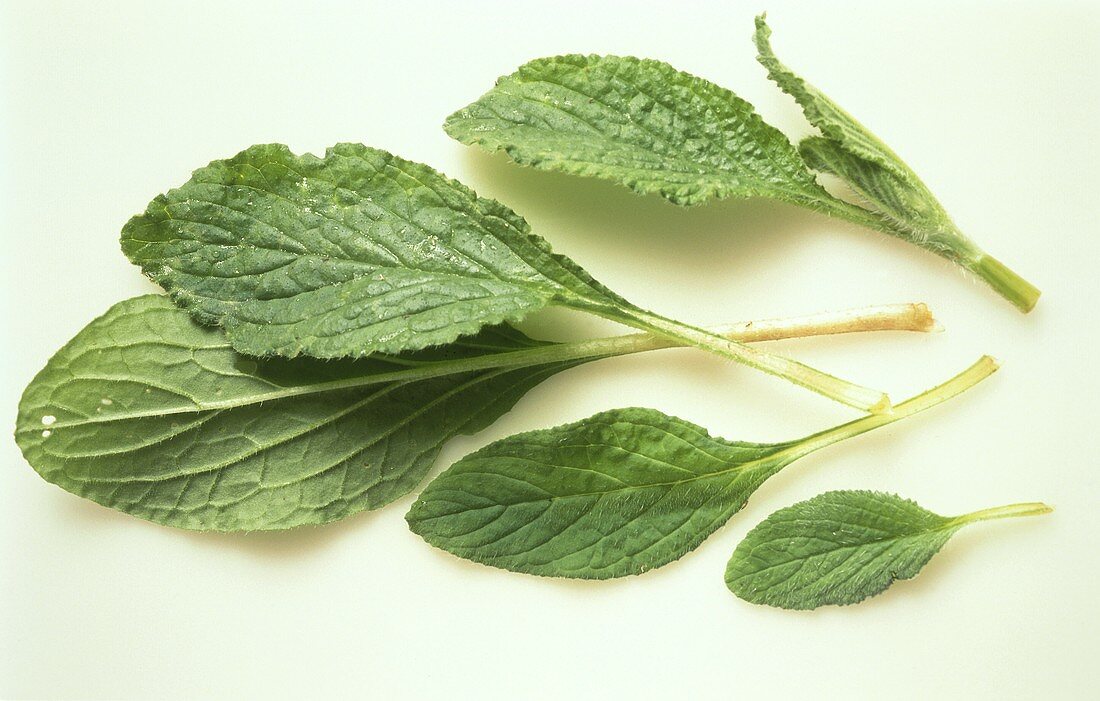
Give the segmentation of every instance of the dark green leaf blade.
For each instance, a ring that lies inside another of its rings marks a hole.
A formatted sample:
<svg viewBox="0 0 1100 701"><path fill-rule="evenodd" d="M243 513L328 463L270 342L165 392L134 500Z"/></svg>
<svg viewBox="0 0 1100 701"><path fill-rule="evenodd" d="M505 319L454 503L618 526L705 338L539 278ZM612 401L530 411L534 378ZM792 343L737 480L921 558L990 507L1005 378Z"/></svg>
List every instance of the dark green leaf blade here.
<svg viewBox="0 0 1100 701"><path fill-rule="evenodd" d="M727 566L725 578L730 591L748 602L804 611L826 605L850 605L885 591L894 581L913 578L961 527L976 521L1048 513L1051 509L1042 503L1014 504L955 517L940 516L896 495L882 492L852 490L828 492L775 512L748 533L735 550Z"/></svg>
<svg viewBox="0 0 1100 701"><path fill-rule="evenodd" d="M235 353L219 329L200 326L163 296L144 296L121 302L74 337L30 383L20 403L15 437L28 462L46 479L75 494L160 524L200 530L264 530L325 523L390 503L416 487L432 465L443 443L455 435L479 431L507 411L525 392L546 377L582 361L577 359L440 374L438 366L488 355L547 346L506 327L491 328L453 345L398 358L379 356L361 360L253 359Z"/></svg>
<svg viewBox="0 0 1100 701"><path fill-rule="evenodd" d="M463 458L429 484L406 516L411 529L431 544L464 558L514 571L549 576L601 579L638 574L675 560L698 545L738 510L760 483L790 460L785 444L736 443L713 437L700 427L650 409L630 408L600 413L578 423L511 436Z"/></svg>
<svg viewBox="0 0 1100 701"><path fill-rule="evenodd" d="M154 199L144 214L134 217L122 230L122 248L128 257L200 319L224 326L236 350L253 355L357 357L377 352L392 353L444 344L491 324L516 320L555 301L583 299L611 304L620 301L569 260L557 255L512 211L429 168L359 144L341 144L329 149L323 158L295 155L284 145L258 145L196 171L188 183Z"/></svg>
<svg viewBox="0 0 1100 701"><path fill-rule="evenodd" d="M963 524L928 511L909 500L881 492L859 491L832 491L775 512L750 532L735 550L726 570L726 585L739 597L753 603L803 610L830 604L840 605L855 604L888 588L897 579L912 579Z"/></svg>
<svg viewBox="0 0 1100 701"><path fill-rule="evenodd" d="M996 363L986 356L952 379L894 407L892 414L871 415L795 441L770 444L736 442L710 436L704 428L651 409L632 408L607 411L572 424L507 437L459 460L426 486L406 516L410 528L432 545L469 560L518 572L547 576L602 579L638 574L674 561L695 548L739 510L765 480L795 460L821 448L911 416L960 393L996 371Z"/></svg>
<svg viewBox="0 0 1100 701"><path fill-rule="evenodd" d="M188 183L159 197L123 228L122 247L127 256L203 322L222 325L235 350L254 356L341 358L408 351L445 344L488 325L513 320L552 304L588 312L714 352L866 411L882 412L891 404L885 394L636 307L601 285L572 261L555 253L512 211L429 168L359 144L340 144L328 150L324 158L293 155L285 145L260 145L196 171Z"/></svg>
<svg viewBox="0 0 1100 701"><path fill-rule="evenodd" d="M616 56L568 55L533 60L501 79L486 95L447 118L444 128L454 139L491 150L504 150L516 162L538 168L612 180L643 194L656 193L679 205L695 205L715 198L767 196L816 208L847 207L820 188L784 134L764 122L751 105L728 90L659 61Z"/></svg>

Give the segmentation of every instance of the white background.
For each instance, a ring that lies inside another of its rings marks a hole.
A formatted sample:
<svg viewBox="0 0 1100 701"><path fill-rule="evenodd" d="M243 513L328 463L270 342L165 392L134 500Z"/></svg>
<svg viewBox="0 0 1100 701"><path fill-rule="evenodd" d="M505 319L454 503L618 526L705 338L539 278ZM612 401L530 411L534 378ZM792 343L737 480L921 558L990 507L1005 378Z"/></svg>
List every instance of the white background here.
<svg viewBox="0 0 1100 701"><path fill-rule="evenodd" d="M5 3L0 13L2 89L0 105L4 324L2 393L9 423L22 389L56 349L114 301L153 289L117 250L119 228L156 194L185 181L192 169L260 141L316 152L337 141L359 141L428 163L517 209L544 236L617 292L663 313L703 325L896 301L927 301L948 331L933 336L901 333L795 342L772 346L841 376L890 391L896 401L946 378L986 352L1004 361L1003 370L967 395L913 419L813 455L771 480L727 526L685 559L642 577L595 584L525 577L467 563L429 547L407 530L402 516L414 497L328 527L262 535L195 534L159 527L84 501L40 480L8 438L0 444L0 694L3 698L796 698L1084 698L1097 689L1100 494L1097 452L1097 168L1100 8L1090 3L670 2L656 3L190 3ZM443 119L530 57L569 52L632 54L662 59L738 91L793 137L809 132L792 100L775 90L753 59L752 16L768 8L778 55L869 125L925 178L966 232L1045 291L1035 312L1026 317L939 259L897 241L788 206L761 201L725 202L686 211L603 182L527 170L452 142L439 127ZM860 606L798 614L752 606L733 597L723 585L724 562L745 532L775 509L835 487L894 490L946 515L1017 501L1046 500L1057 508L1051 516L978 525L958 535L918 578ZM449 443L436 469L495 438L629 404L656 407L738 440L787 440L851 418L853 413L787 384L692 350L593 363L548 380L487 431ZM525 325L532 332L561 339L616 331L608 324L545 312Z"/></svg>

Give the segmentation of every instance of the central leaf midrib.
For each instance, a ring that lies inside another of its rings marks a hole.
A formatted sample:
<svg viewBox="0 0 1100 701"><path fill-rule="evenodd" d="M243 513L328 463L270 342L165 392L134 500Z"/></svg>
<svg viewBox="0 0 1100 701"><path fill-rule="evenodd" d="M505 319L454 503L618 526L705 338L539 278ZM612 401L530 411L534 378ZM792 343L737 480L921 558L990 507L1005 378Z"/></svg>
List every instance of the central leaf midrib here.
<svg viewBox="0 0 1100 701"><path fill-rule="evenodd" d="M413 383L466 372L481 372L499 369L516 370L541 366L562 365L607 357L609 352L597 352L579 357L563 355L559 358L546 358L524 361L523 357L560 348L563 344L549 344L511 349L463 358L422 362L414 366L391 371L290 387L279 387L265 378L248 375L235 375L266 383L278 388L268 392L247 395L242 398L203 402L165 386L156 388L184 397L192 402L195 406L183 406L136 412L94 415L80 420L58 421L51 425L52 430L85 425L106 424L136 419L246 407L264 402L358 388L378 384L397 382ZM117 377L110 375L77 375L70 370L70 377L57 383L57 387L79 380L108 381L127 381L149 385L149 380L135 380L131 377ZM31 434L42 430L29 421L17 428L16 434ZM511 356L513 361L482 366L462 367L467 363L492 360L505 360ZM127 345L132 348L148 343L153 345L160 344L157 339ZM40 405L46 407L51 403L48 399Z"/></svg>
<svg viewBox="0 0 1100 701"><path fill-rule="evenodd" d="M504 277L493 273L494 265L474 258L448 243L447 251L452 251L479 267L479 272L464 271L460 273L432 270L410 264L389 247L363 232L352 228L346 223L314 210L315 214L331 222L353 237L361 236L390 255L395 261L388 263L372 263L349 256L338 243L335 247L345 254L340 256L312 251L300 241L273 224L253 215L224 204L200 198L188 193L185 198L169 204L193 201L223 208L249 218L275 230L282 236L303 246L304 252L269 246L243 240L238 242L216 243L193 237L186 238L172 237L156 240L141 239L131 235L126 238L137 243L152 244L194 243L202 247L233 248L238 250L257 249L294 257L287 265L311 258L321 263L343 263L365 268L368 272L355 278L361 280L375 274L411 271L430 276L461 280L471 278L497 281L544 295L552 291L553 296L565 300L572 297L591 302L595 297L578 295L575 289L549 277L505 240L487 232L488 236L505 247L537 275L539 279ZM231 236L238 236L233 231L213 222L180 217L164 209L170 220L197 226L208 226L222 231ZM566 266L552 260L552 265L565 272L589 293L599 293L586 281ZM300 209L306 206L278 193L243 184L235 186L278 198ZM371 204L387 211L396 219L424 234L425 240L434 235L371 199ZM194 292L198 296L226 303L235 303L240 301ZM297 291L278 300L290 299L322 288L316 287ZM271 271L224 277L228 279L259 277ZM362 202L362 195L323 178L316 178L356 195ZM180 274L191 276L198 275L174 265L172 269ZM217 182L202 182L228 189L229 185ZM347 283L342 281L323 285L329 287ZM517 235L528 237L532 234L516 230ZM452 209L454 213L469 217L468 213ZM185 253L170 257L178 261ZM605 295L600 292L599 301L606 301ZM290 173L300 173L284 165ZM152 262L147 262L148 269L153 270Z"/></svg>
<svg viewBox="0 0 1100 701"><path fill-rule="evenodd" d="M501 507L508 508L524 505L572 499L616 495L638 491L644 491L662 488L672 489L683 484L696 483L720 477L727 477L732 475L734 480L742 473L756 469L778 456L777 464L783 465L783 454L799 446L800 442L778 449L765 457L738 464L709 473L679 480L649 483L644 485L630 486L618 489L559 495L550 494L546 497L509 502L501 502L422 519L426 521L453 516L458 513L466 513ZM511 478L537 488L538 486L512 476L500 473L477 470L463 470L462 475L469 474ZM449 487L449 491L464 492L459 488ZM730 487L736 482L731 481Z"/></svg>
<svg viewBox="0 0 1100 701"><path fill-rule="evenodd" d="M861 548L874 546L884 543L896 544L909 540L918 540L923 537L950 530L960 528L961 524L948 522L942 525L926 529L916 533L898 536L890 536L867 541L851 545L842 545L824 552L811 554L805 557L787 560L786 561L755 570L745 575L740 575L735 579L742 579L749 576L754 576L775 569L797 563L804 563L833 554L857 550ZM772 544L775 540L770 540L755 545L750 549L749 557L757 548Z"/></svg>

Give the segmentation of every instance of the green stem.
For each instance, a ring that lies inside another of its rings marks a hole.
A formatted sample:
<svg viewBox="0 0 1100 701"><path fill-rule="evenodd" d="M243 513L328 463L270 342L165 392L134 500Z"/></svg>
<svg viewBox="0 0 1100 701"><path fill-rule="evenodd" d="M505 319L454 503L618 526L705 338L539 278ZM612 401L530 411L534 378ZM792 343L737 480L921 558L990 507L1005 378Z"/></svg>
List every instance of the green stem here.
<svg viewBox="0 0 1100 701"><path fill-rule="evenodd" d="M860 206L838 198L831 197L827 200L813 200L815 210L820 208L830 215L849 222L896 237L903 237L889 221L872 211Z"/></svg>
<svg viewBox="0 0 1100 701"><path fill-rule="evenodd" d="M935 235L923 238L893 225L889 220L865 208L834 198L827 200L814 200L812 206L838 218L888 234L914 244L970 271L984 281L996 292L1023 312L1030 312L1037 303L1041 291L995 258L985 253L952 225L947 231L937 231Z"/></svg>
<svg viewBox="0 0 1100 701"><path fill-rule="evenodd" d="M644 333L637 333L572 342L554 343L517 350L483 354L468 358L421 362L400 369L305 385L283 387L264 393L166 410L159 408L129 413L127 419L206 410L220 410L323 392L349 389L385 383L420 381L448 375L558 363L580 362L682 346L687 342ZM712 331L734 341L754 342L864 331L898 330L928 332L938 327L925 304L897 304L876 306L790 318L743 322L716 328ZM104 421L104 416L84 420L57 423L56 428ZM114 413L109 420L120 418Z"/></svg>
<svg viewBox="0 0 1100 701"><path fill-rule="evenodd" d="M1027 503L1019 503L985 509L977 511L957 517L952 520L952 524L968 524L981 521L1028 516L1040 515L1052 512L1053 508L1041 502L1031 502Z"/></svg>
<svg viewBox="0 0 1100 701"><path fill-rule="evenodd" d="M621 316L612 317L618 320L667 338L674 339L707 350L757 369L782 378L841 403L876 414L889 411L891 405L888 395L882 392L854 384L788 358L759 351L711 332L638 309L620 311Z"/></svg>
<svg viewBox="0 0 1100 701"><path fill-rule="evenodd" d="M973 264L966 267L992 287L999 294L1025 313L1029 312L1034 308L1041 293L1039 290L992 256L982 254Z"/></svg>
<svg viewBox="0 0 1100 701"><path fill-rule="evenodd" d="M945 382L916 396L894 406L892 412L887 414L873 414L815 434L799 442L798 447L798 456L800 457L829 445L895 422L935 406L969 389L996 371L998 367L997 362L989 356L983 356L967 369Z"/></svg>

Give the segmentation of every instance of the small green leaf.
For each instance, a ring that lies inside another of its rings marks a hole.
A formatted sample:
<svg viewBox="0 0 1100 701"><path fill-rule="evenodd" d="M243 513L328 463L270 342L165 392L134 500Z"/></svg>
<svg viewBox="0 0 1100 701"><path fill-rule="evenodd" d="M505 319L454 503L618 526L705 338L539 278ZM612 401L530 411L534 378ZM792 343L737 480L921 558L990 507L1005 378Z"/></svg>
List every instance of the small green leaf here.
<svg viewBox="0 0 1100 701"><path fill-rule="evenodd" d="M479 431L508 410L530 387L579 361L576 357L508 366L503 358L511 353L538 353L553 344L538 343L507 327L494 327L445 348L397 358L378 355L363 360L255 359L235 353L220 329L200 326L163 296L144 296L121 302L90 324L52 358L26 389L20 404L15 437L27 460L46 479L77 495L157 523L191 529L227 531L273 529L324 523L387 504L411 491L429 470L443 443L455 435ZM495 354L504 367L485 367Z"/></svg>
<svg viewBox="0 0 1100 701"><path fill-rule="evenodd" d="M821 130L823 136L806 138L799 145L799 151L810 168L838 176L889 222L895 235L933 252L975 273L1025 313L1033 308L1040 294L1039 290L985 253L961 232L941 204L922 181L896 153L846 111L779 61L770 45L771 31L762 15L756 18L755 42L758 50L758 61L767 69L769 77L785 92L795 98L809 122Z"/></svg>
<svg viewBox="0 0 1100 701"><path fill-rule="evenodd" d="M748 602L799 610L858 603L887 589L895 580L913 578L962 526L980 520L1042 514L1052 509L1040 503L1017 504L976 512L958 517L944 517L923 509L912 501L887 493L867 491L832 491L777 511L753 529L737 547L726 569L726 582L731 591Z"/></svg>
<svg viewBox="0 0 1100 701"><path fill-rule="evenodd" d="M629 408L600 413L580 422L505 438L459 460L426 487L406 516L411 529L429 543L462 558L518 572L548 576L602 579L638 574L674 561L693 549L743 507L750 495L768 478L793 461L820 448L904 418L954 396L994 372L996 364L985 357L968 370L944 384L895 407L893 414L869 416L799 440L773 444L735 442L713 437L701 427L651 409Z"/></svg>
<svg viewBox="0 0 1100 701"><path fill-rule="evenodd" d="M324 158L297 156L281 145L260 145L196 171L188 183L154 199L144 214L132 218L122 230L122 247L127 256L202 322L220 324L236 351L257 356L339 358L408 351L445 344L492 324L519 320L531 312L554 304L584 311L715 352L863 410L882 411L890 406L886 395L836 378L788 359L771 355L636 307L601 285L578 265L554 252L516 213L427 167L360 144L340 144L328 150Z"/></svg>
<svg viewBox="0 0 1100 701"><path fill-rule="evenodd" d="M925 248L934 249L947 258L957 258L957 233L943 209L935 200L931 200L905 178L897 175L895 170L886 167L875 161L862 158L845 149L838 142L822 137L808 137L799 143L799 152L810 167L818 171L832 174L846 181L857 194L874 204L882 214L898 226L925 233L928 239L922 244Z"/></svg>

